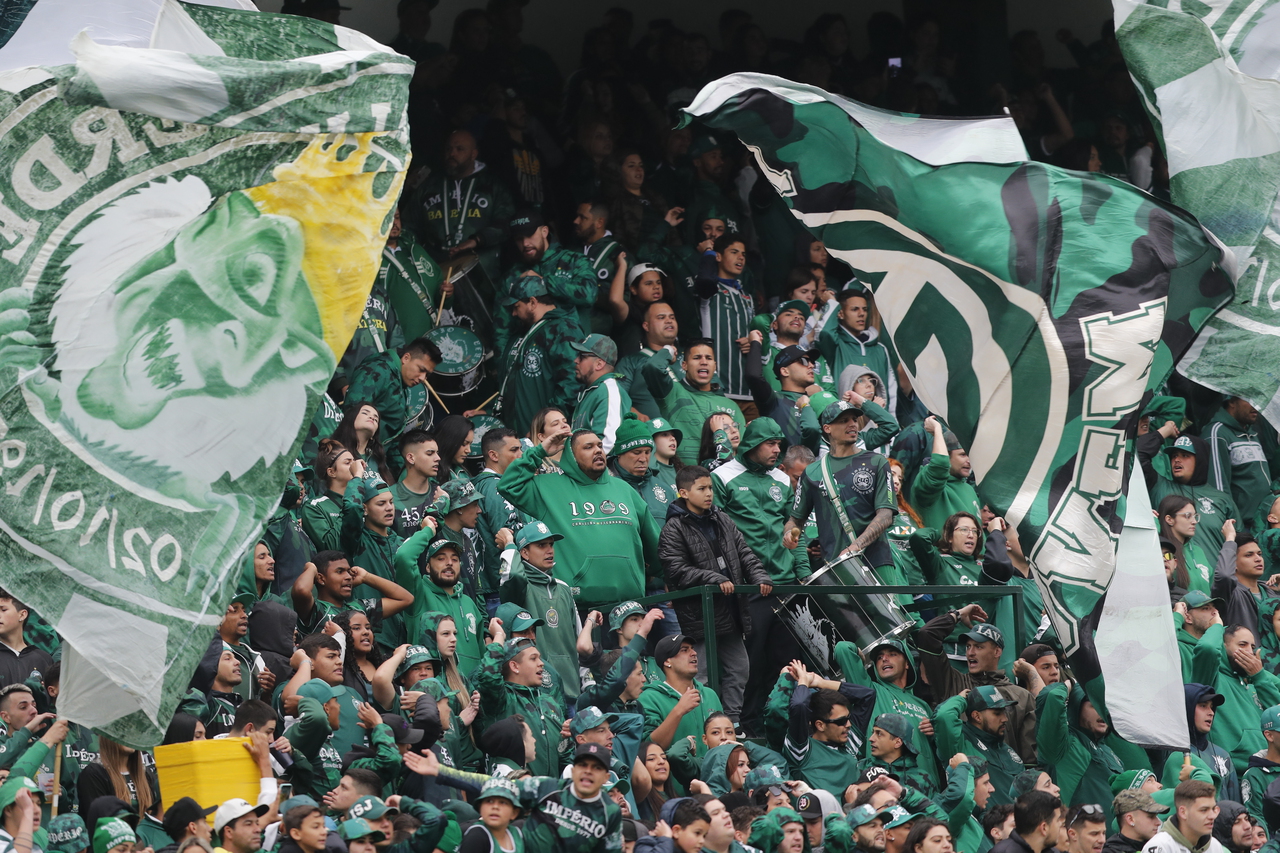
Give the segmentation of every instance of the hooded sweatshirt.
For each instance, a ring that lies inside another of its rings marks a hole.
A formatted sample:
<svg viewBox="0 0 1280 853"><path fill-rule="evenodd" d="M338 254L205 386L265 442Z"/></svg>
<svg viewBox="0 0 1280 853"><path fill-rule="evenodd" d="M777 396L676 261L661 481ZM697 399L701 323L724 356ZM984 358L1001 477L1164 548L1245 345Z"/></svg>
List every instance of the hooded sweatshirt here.
<svg viewBox="0 0 1280 853"><path fill-rule="evenodd" d="M859 438L862 448L884 453L888 445L901 431L900 425L888 409L869 399L860 404L865 417L862 423ZM874 389L873 396L886 400L886 407L893 401L880 373L868 366L859 363L847 365L839 375L836 390L837 398L843 399L844 394L852 389L855 383L864 376L871 376Z"/></svg>
<svg viewBox="0 0 1280 853"><path fill-rule="evenodd" d="M480 662L484 627L487 623L484 610L469 596L465 594L461 575L453 588L444 588L434 582L426 568L419 565L420 559L435 536L430 528L424 528L410 537L396 553L394 560L396 582L415 596L407 622L408 638L411 642L419 642L427 629L422 620L426 614L434 612L444 613L454 618L458 633L456 653L459 671L465 675L470 673Z"/></svg>
<svg viewBox="0 0 1280 853"><path fill-rule="evenodd" d="M1209 485L1208 480L1211 466L1209 446L1205 440L1197 436L1187 436L1195 449L1195 469L1189 483L1183 484L1161 474L1153 463L1153 458L1162 449L1163 438L1156 430L1136 439L1135 449L1149 489L1153 507L1157 507L1162 499L1172 493L1189 498L1200 517L1195 534L1191 540L1202 552L1199 562L1203 564L1204 585L1200 585L1190 558L1186 560L1192 583L1191 589L1199 589L1208 593L1208 583L1212 577L1212 557L1218 554L1224 541L1222 527L1227 519L1233 518L1239 521L1242 517L1230 495Z"/></svg>
<svg viewBox="0 0 1280 853"><path fill-rule="evenodd" d="M952 474L949 454L931 453L927 464L922 467L912 483L910 502L920 514L926 526L941 530L949 516L959 512L967 512L981 520L981 504L974 486L965 478Z"/></svg>
<svg viewBox="0 0 1280 853"><path fill-rule="evenodd" d="M1232 838L1233 825L1240 816L1246 812L1245 807L1240 803L1220 794L1218 801L1219 813L1213 824L1212 837L1220 843L1231 853L1248 853L1252 845L1242 847L1233 843Z"/></svg>
<svg viewBox="0 0 1280 853"><path fill-rule="evenodd" d="M807 560L797 560L800 549L787 549L782 544L782 535L792 498L792 489L789 477L775 467L768 467L749 458L752 451L768 440L783 438L782 431L773 419L762 416L752 421L743 435L735 458L716 468L712 474L715 502L734 522L748 546L759 558L775 584L793 584L809 574Z"/></svg>
<svg viewBox="0 0 1280 853"><path fill-rule="evenodd" d="M879 376L888 378L887 397L889 413L895 412L898 393L896 372L893 367L889 353L885 345L879 342L879 331L872 326L859 333L853 333L837 321L828 321L818 338L818 349L834 375L839 377L848 365L863 365L872 370Z"/></svg>
<svg viewBox="0 0 1280 853"><path fill-rule="evenodd" d="M738 425L740 433L745 431L746 423L740 407L727 397L717 383L713 383L709 390L704 391L694 388L683 375L674 380L669 370L675 358L665 346L656 353L642 369L642 376L658 406L660 412L684 437L677 448L677 457L686 465L698 464L698 437L707 418L718 412L729 414Z"/></svg>
<svg viewBox="0 0 1280 853"><path fill-rule="evenodd" d="M1187 731L1191 733L1191 766L1202 767L1218 790L1218 796L1233 800L1240 800L1240 786L1231 754L1208 738L1208 734L1196 731L1196 705L1214 696L1214 688L1192 682L1182 686L1187 715ZM1170 790L1178 786L1178 775L1182 770L1185 752L1174 752L1165 760L1163 774L1160 780Z"/></svg>
<svg viewBox="0 0 1280 853"><path fill-rule="evenodd" d="M918 681L918 673L913 655L907 646L901 640L888 640L877 644L871 651L871 662L864 664L858 653L858 648L852 642L842 641L835 646L834 655L843 679L852 683L872 688L877 694L871 714L872 725L881 714L894 713L904 716L917 732L920 722L932 716L926 703L911 691ZM904 689L881 678L875 667L874 658L877 651L884 646L890 646L905 655L907 663L907 677ZM870 758L870 725L864 733L864 757ZM934 768L926 766L932 777ZM922 762L928 766L932 762ZM935 786L939 783L935 777Z"/></svg>
<svg viewBox="0 0 1280 853"><path fill-rule="evenodd" d="M560 757L558 753L561 727L567 715L563 701L558 694L540 688L521 685L506 681L502 675L504 646L497 643L490 643L487 647L480 667L474 673L475 688L481 693L481 701L478 730L483 730L491 722L521 713L530 727L536 744L536 754L527 766L531 773L542 776L556 776L560 770Z"/></svg>
<svg viewBox="0 0 1280 853"><path fill-rule="evenodd" d="M1274 625L1275 611L1280 605L1280 598L1264 598L1258 605L1258 618L1259 630L1257 636L1259 644L1259 652L1265 668L1274 674L1280 672L1280 638L1277 634Z"/></svg>
<svg viewBox="0 0 1280 853"><path fill-rule="evenodd" d="M537 645L548 668L555 670L564 691L567 705L575 702L581 690L581 679L576 644L581 625L572 592L565 583L524 561L515 545L511 544L504 549L500 593L501 601L515 602L545 624L537 629Z"/></svg>
<svg viewBox="0 0 1280 853"><path fill-rule="evenodd" d="M1211 686L1226 698L1224 704L1218 708L1210 733L1214 742L1230 753L1237 771L1242 772L1247 768L1250 756L1266 748L1266 743L1260 731L1261 710L1280 704L1280 681L1264 668L1252 676L1247 676L1235 669L1224 646L1224 625L1216 624L1210 626L1194 649L1192 673L1196 683Z"/></svg>
<svg viewBox="0 0 1280 853"><path fill-rule="evenodd" d="M1263 810L1265 795L1269 786L1280 779L1280 763L1274 762L1265 754L1250 756L1248 769L1244 773L1239 785L1241 800L1251 816L1260 823L1268 825L1264 818Z"/></svg>
<svg viewBox="0 0 1280 853"><path fill-rule="evenodd" d="M1087 697L1082 687L1073 684L1069 694L1065 683L1047 685L1037 696L1037 747L1040 764L1052 769L1053 778L1060 787L1063 802L1073 806L1088 803L1106 803L1111 794L1110 778L1125 769L1123 763L1104 741L1105 734L1098 736L1084 730L1079 726L1079 717L1082 706Z"/></svg>
<svg viewBox="0 0 1280 853"><path fill-rule="evenodd" d="M1216 840L1211 834L1195 840L1185 838L1177 828L1176 811L1173 816L1161 824L1161 830L1147 842L1143 849L1147 853L1228 853L1221 843Z"/></svg>
<svg viewBox="0 0 1280 853"><path fill-rule="evenodd" d="M1267 458L1259 438L1257 423L1247 426L1240 423L1223 407L1217 412L1204 431L1204 438L1209 448L1208 484L1217 490L1229 494L1237 506L1243 509L1254 507L1271 495L1271 482L1272 476ZM1252 519L1239 519L1246 530L1252 523Z"/></svg>
<svg viewBox="0 0 1280 853"><path fill-rule="evenodd" d="M580 607L610 606L619 601L640 598L645 594L646 565L657 569L657 544L661 529L633 488L606 471L594 480L580 468L571 447L566 446L559 463L563 473L535 476L547 453L537 444L510 465L498 483L498 491L519 510L546 523L550 528L566 536L557 546L556 576L571 587Z"/></svg>

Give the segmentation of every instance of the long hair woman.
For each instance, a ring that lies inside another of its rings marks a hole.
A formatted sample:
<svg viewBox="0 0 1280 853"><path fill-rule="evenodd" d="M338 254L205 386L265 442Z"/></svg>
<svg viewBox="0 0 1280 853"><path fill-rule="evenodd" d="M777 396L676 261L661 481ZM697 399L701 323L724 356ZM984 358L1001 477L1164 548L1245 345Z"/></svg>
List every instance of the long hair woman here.
<svg viewBox="0 0 1280 853"><path fill-rule="evenodd" d="M567 426L570 422L565 412L557 407L548 407L538 411L534 416L528 436L534 445L541 444L544 439ZM549 471L559 471L559 463L564 451L562 446L560 451L553 456L547 456L543 467L539 473L545 473Z"/></svg>
<svg viewBox="0 0 1280 853"><path fill-rule="evenodd" d="M1183 495L1169 494L1161 500L1156 511L1160 527L1160 536L1168 540L1174 545L1177 564L1175 577L1180 579L1178 584L1189 590L1198 590L1210 596L1214 572L1213 565L1202 549L1193 540L1200 518L1193 501ZM1184 572L1186 583L1181 582Z"/></svg>
<svg viewBox="0 0 1280 853"><path fill-rule="evenodd" d="M360 402L350 407L331 437L350 449L354 455L363 460L367 467L365 476L386 479L390 474L383 448L377 436L381 415L373 404L366 402Z"/></svg>
<svg viewBox="0 0 1280 853"><path fill-rule="evenodd" d="M344 635L343 676L344 684L354 689L369 703L373 699L372 681L377 668L383 661L383 656L374 639L374 633L369 617L365 612L357 610L343 610L330 620L337 625Z"/></svg>
<svg viewBox="0 0 1280 853"><path fill-rule="evenodd" d="M318 500L307 501L302 510L302 528L318 550L343 550L341 540L341 515L346 487L355 478L362 475L364 466L345 445L333 438L320 440L314 468L316 482L322 485L322 492Z"/></svg>
<svg viewBox="0 0 1280 853"><path fill-rule="evenodd" d="M99 735L99 757L81 770L77 786L78 801L87 805L97 798L104 796L114 796L130 804L139 816L152 811L160 803L159 784L154 769L145 764L142 753L134 748L123 745L103 735Z"/></svg>
<svg viewBox="0 0 1280 853"><path fill-rule="evenodd" d="M440 422L436 432L436 438L440 460L436 483L442 484L454 479L470 479L463 465L474 438L474 428L471 421L459 415L449 415Z"/></svg>

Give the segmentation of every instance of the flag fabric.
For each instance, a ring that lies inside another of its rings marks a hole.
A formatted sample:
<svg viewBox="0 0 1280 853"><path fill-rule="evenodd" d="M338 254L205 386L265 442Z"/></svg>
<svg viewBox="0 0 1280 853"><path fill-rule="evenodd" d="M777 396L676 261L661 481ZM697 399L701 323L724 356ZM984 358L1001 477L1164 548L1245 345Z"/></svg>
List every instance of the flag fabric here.
<svg viewBox="0 0 1280 853"><path fill-rule="evenodd" d="M1233 294L1228 252L1188 214L1112 178L1063 170L1032 162L981 162L980 139L999 134L1000 123L922 119L875 110L809 87L765 75L733 75L706 86L685 113L711 127L733 131L754 152L766 177L806 227L871 288L888 334L916 391L931 410L944 417L969 451L981 497L1019 530L1054 628L1069 654L1091 646L1091 636L1079 626L1095 610L1112 577L1130 461L1128 452L1143 395L1162 381L1208 317ZM997 154L1022 147L1009 141Z"/></svg>
<svg viewBox="0 0 1280 853"><path fill-rule="evenodd" d="M1114 0L1117 39L1169 163L1171 199L1194 215L1235 252L1240 273L1235 299L1212 319L1178 366L1179 372L1198 383L1218 391L1248 399L1276 427L1280 424L1280 203L1280 0L1204 0L1182 4Z"/></svg>
<svg viewBox="0 0 1280 853"><path fill-rule="evenodd" d="M134 747L158 744L235 586L242 557L279 501L312 412L356 326L376 274L408 161L406 107L412 62L358 34L309 19L166 1L149 48L101 44L82 32L73 43L76 63L0 73L0 532L2 585L53 624L65 641L59 712Z"/></svg>

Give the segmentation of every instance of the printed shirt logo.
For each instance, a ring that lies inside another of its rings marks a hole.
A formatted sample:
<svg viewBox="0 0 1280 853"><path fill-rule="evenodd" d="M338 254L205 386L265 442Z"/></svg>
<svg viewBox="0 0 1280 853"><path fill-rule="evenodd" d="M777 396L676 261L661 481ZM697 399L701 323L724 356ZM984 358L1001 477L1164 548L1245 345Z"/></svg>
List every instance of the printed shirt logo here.
<svg viewBox="0 0 1280 853"><path fill-rule="evenodd" d="M617 506L611 501L605 500L600 503L601 512L607 515L615 513Z"/></svg>
<svg viewBox="0 0 1280 853"><path fill-rule="evenodd" d="M667 495L665 489L659 485L654 485L652 488L652 492L655 498L660 502L667 503Z"/></svg>
<svg viewBox="0 0 1280 853"><path fill-rule="evenodd" d="M524 356L523 371L527 376L536 377L541 374L541 366L542 358L541 353L537 348L529 350Z"/></svg>
<svg viewBox="0 0 1280 853"><path fill-rule="evenodd" d="M555 628L559 626L559 616L557 610L554 608L548 608L544 617L548 627Z"/></svg>
<svg viewBox="0 0 1280 853"><path fill-rule="evenodd" d="M853 474L853 486L856 491L865 494L874 491L875 479L873 474L868 468L861 468Z"/></svg>
<svg viewBox="0 0 1280 853"><path fill-rule="evenodd" d="M783 502L784 496L781 487L775 483L769 487L768 492L770 498L777 502Z"/></svg>
<svg viewBox="0 0 1280 853"><path fill-rule="evenodd" d="M1198 497L1197 501L1200 507L1200 512L1214 514L1214 507L1212 502L1210 499L1203 497Z"/></svg>

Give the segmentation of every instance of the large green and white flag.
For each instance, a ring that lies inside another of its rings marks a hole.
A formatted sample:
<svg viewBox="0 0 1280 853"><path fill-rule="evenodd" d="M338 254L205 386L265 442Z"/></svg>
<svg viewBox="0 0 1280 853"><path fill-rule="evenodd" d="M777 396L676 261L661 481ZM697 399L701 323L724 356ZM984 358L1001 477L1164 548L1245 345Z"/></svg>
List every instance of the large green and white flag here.
<svg viewBox="0 0 1280 853"><path fill-rule="evenodd" d="M871 288L890 339L923 402L946 419L970 453L981 496L1018 529L1055 630L1067 651L1098 672L1090 627L1113 576L1137 417L1145 395L1164 379L1210 315L1232 296L1231 254L1188 214L1114 179L1027 162L983 162L988 156L1024 159L1011 120L937 120L887 113L800 84L762 75L733 75L706 86L686 114L713 127L734 131L755 154L765 176L804 225Z"/></svg>
<svg viewBox="0 0 1280 853"><path fill-rule="evenodd" d="M412 62L351 31L303 18L164 0L147 46L104 45L83 32L73 40L74 64L11 70L0 75L0 577L3 585L51 622L65 640L60 713L136 747L158 743L235 585L234 575L278 500L312 411L355 327L375 276L408 160L405 110ZM21 38L39 38L40 29L19 21Z"/></svg>
<svg viewBox="0 0 1280 853"><path fill-rule="evenodd" d="M1280 115L1280 0L1198 0L1192 3L1128 0L1114 0L1117 39L1168 158L1172 200L1192 213L1235 252L1240 275L1235 299L1211 320L1198 340L1178 365L1179 372L1205 386L1250 400L1274 426L1280 423Z"/></svg>

